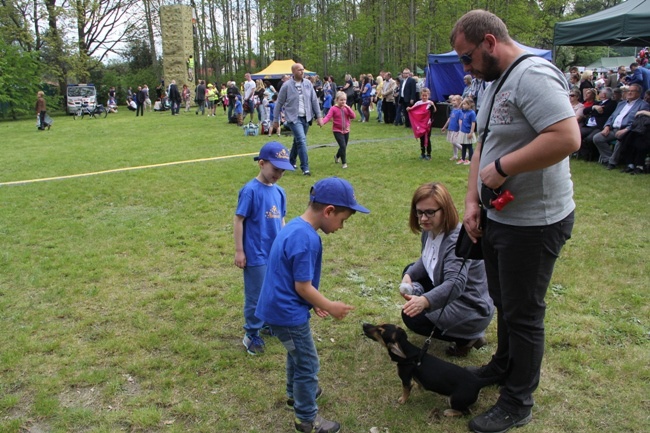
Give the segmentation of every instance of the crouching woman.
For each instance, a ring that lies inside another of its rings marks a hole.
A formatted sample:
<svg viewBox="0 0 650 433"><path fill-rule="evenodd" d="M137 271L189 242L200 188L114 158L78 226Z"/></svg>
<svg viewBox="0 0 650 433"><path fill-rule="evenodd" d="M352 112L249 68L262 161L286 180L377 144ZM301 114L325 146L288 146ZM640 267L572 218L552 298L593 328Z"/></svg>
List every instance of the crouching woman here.
<svg viewBox="0 0 650 433"><path fill-rule="evenodd" d="M415 333L426 336L433 334L434 338L454 343L446 351L449 356L466 356L472 348L479 348L486 344L485 331L491 321L494 311L494 305L488 293L486 276L483 261L477 260L467 260L463 265L463 260L455 255L455 247L460 228L458 212L447 189L441 183L426 183L417 188L411 202L409 221L409 227L416 234L421 233L421 257L405 269L399 291L407 301L402 309L402 318L405 325Z"/></svg>

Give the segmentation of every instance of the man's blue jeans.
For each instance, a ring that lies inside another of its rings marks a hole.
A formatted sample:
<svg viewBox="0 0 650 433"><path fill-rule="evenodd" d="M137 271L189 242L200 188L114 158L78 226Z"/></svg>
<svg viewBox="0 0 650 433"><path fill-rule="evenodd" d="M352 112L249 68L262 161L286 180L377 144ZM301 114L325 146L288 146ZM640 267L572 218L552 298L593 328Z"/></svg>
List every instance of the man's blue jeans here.
<svg viewBox="0 0 650 433"><path fill-rule="evenodd" d="M293 398L295 415L301 421L309 422L314 420L318 412L318 407L316 403L316 395L318 387L318 374L320 367L318 355L314 344L309 321L304 324L293 327L287 327L271 325L271 329L283 345L287 351L286 366L286 391L288 398Z"/></svg>
<svg viewBox="0 0 650 433"><path fill-rule="evenodd" d="M502 224L491 220L487 221L482 242L482 246L490 296L491 296L497 309L497 325L498 347L490 362L491 370L505 377L505 385L502 389L497 405L513 414L526 415L534 403L532 394L539 384L540 372L544 349L544 321L546 305L544 300L553 272L555 262L565 242L570 238L574 222L574 212L557 223L545 226L515 226Z"/></svg>
<svg viewBox="0 0 650 433"><path fill-rule="evenodd" d="M297 157L300 158L300 167L303 173L309 171L306 137L309 127L306 117L298 117L298 121L295 123L288 123L287 125L291 130L293 134L293 144L290 153L290 163L295 166L296 165Z"/></svg>
<svg viewBox="0 0 650 433"><path fill-rule="evenodd" d="M244 329L247 335L258 335L260 330L265 323L254 315L258 302L267 267L265 264L260 266L247 266L243 269L245 302L244 300L244 318L245 320Z"/></svg>
<svg viewBox="0 0 650 433"><path fill-rule="evenodd" d="M233 116L233 112L235 104L234 99L233 100L229 100L228 109L228 122Z"/></svg>

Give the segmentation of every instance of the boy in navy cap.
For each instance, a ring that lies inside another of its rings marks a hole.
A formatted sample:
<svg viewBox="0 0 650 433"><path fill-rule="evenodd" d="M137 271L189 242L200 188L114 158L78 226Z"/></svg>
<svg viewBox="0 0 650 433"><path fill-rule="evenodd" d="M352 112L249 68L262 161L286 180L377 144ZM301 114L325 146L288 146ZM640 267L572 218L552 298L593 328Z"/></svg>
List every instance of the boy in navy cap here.
<svg viewBox="0 0 650 433"><path fill-rule="evenodd" d="M256 311L256 316L269 325L287 351L287 375L286 390L288 398L287 405L293 408L295 413L295 428L297 432L336 433L341 429L337 422L324 420L318 413L318 407L315 400L323 392L318 385L319 360L312 336L309 321L311 308L320 317L333 316L337 319L342 319L354 308L342 302L330 300L319 292L321 272L322 248L321 239L317 232L320 228L326 235L342 228L345 221L356 212L369 213L369 210L357 203L352 186L344 179L333 177L318 181L311 189L309 205L304 213L287 224L276 238L269 254L267 271Z"/></svg>
<svg viewBox="0 0 650 433"><path fill-rule="evenodd" d="M254 355L264 352L264 341L260 338L259 332L265 323L254 315L267 266L268 256L272 243L283 226L287 208L285 191L275 183L283 176L285 170L295 170L289 162L289 152L281 143L273 141L265 144L254 159L259 165L259 174L239 190L238 203L234 219L235 265L243 269L245 300L244 306L245 332L243 343L248 353Z"/></svg>

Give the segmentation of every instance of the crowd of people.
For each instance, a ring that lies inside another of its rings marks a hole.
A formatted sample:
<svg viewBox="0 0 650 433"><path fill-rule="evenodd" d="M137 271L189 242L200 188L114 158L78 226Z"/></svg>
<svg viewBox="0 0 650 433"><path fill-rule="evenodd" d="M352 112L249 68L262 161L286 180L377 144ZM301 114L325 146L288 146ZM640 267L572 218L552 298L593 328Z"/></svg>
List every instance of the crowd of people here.
<svg viewBox="0 0 650 433"><path fill-rule="evenodd" d="M621 166L624 173L639 174L647 172L650 167L648 156L650 151L650 80L650 70L635 62L630 65L629 74L624 64L616 70L598 76L587 70L579 75L577 68L570 69L570 86L569 99L574 110L581 134L581 145L579 151L575 153L575 157L587 160L596 160L609 170L613 170Z"/></svg>
<svg viewBox="0 0 650 433"><path fill-rule="evenodd" d="M413 332L452 343L445 352L451 356L464 356L488 343L484 334L494 315L497 321L496 350L487 364L466 369L485 382L501 386L494 406L470 419L469 428L476 433L503 433L533 420L534 393L540 382L545 334L545 297L557 258L573 232L575 205L568 157L587 155L591 145L600 155L600 162L611 169L624 162L626 172L637 173L642 168L638 159L649 151L646 125L650 125L650 73L635 63L608 76L594 77L591 71L566 76L551 63L525 52L513 42L503 21L487 11L477 10L465 14L454 26L450 40L466 72L464 93L450 96L449 118L443 127L457 163L470 166L462 225L449 191L437 181L420 185L413 194L408 220L410 229L420 236L421 256L403 270L399 291L405 300L401 314L402 322ZM316 183L310 193L310 210L284 227L282 210L273 221L278 236L262 245L254 227L247 242L243 226L255 226L254 215L268 213L269 203L255 210L238 205L235 218L235 264L244 270L244 289L246 293L244 346L249 354L262 355L265 345L260 333L277 336L287 351L286 382L287 405L294 410L296 431L339 432L340 424L320 416L316 401L323 393L317 378L320 365L309 325L309 309L320 317L344 318L353 306L332 302L319 293L321 248L315 231L334 232L351 213L368 211L356 203L350 186L332 178ZM357 80L348 75L338 87L331 78L305 77L302 64L294 64L291 75L272 91L273 108L268 114L276 125L283 110L295 138L291 151L272 141L259 151L260 176L240 190L240 203L249 201L248 189L265 184L265 190L277 194L274 209L286 209L286 196L275 184L286 170L295 170L298 156L303 174L310 175L305 148L307 131L312 119L320 126L331 121L339 149L333 159L347 167L346 149L351 121L369 122L375 110L377 122L411 127L414 133L421 128L420 117L429 127L420 137L421 159L430 159L430 119L436 109L427 88L420 86L407 68L396 81L385 71L376 78L366 75ZM247 80L237 94L253 122L255 110L264 106L265 93L258 96L248 74ZM481 260L458 255L457 242L461 235L479 244ZM246 259L257 248L269 251L258 276L252 279ZM263 108L257 121L266 120Z"/></svg>

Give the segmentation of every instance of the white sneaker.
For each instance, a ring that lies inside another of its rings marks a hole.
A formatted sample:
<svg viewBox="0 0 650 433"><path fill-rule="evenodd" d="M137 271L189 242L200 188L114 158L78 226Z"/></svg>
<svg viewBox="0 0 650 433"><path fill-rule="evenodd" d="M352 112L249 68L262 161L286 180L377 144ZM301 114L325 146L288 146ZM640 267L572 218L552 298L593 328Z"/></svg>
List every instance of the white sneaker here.
<svg viewBox="0 0 650 433"><path fill-rule="evenodd" d="M348 168L348 165L347 164L343 164L342 167L344 169Z"/></svg>

